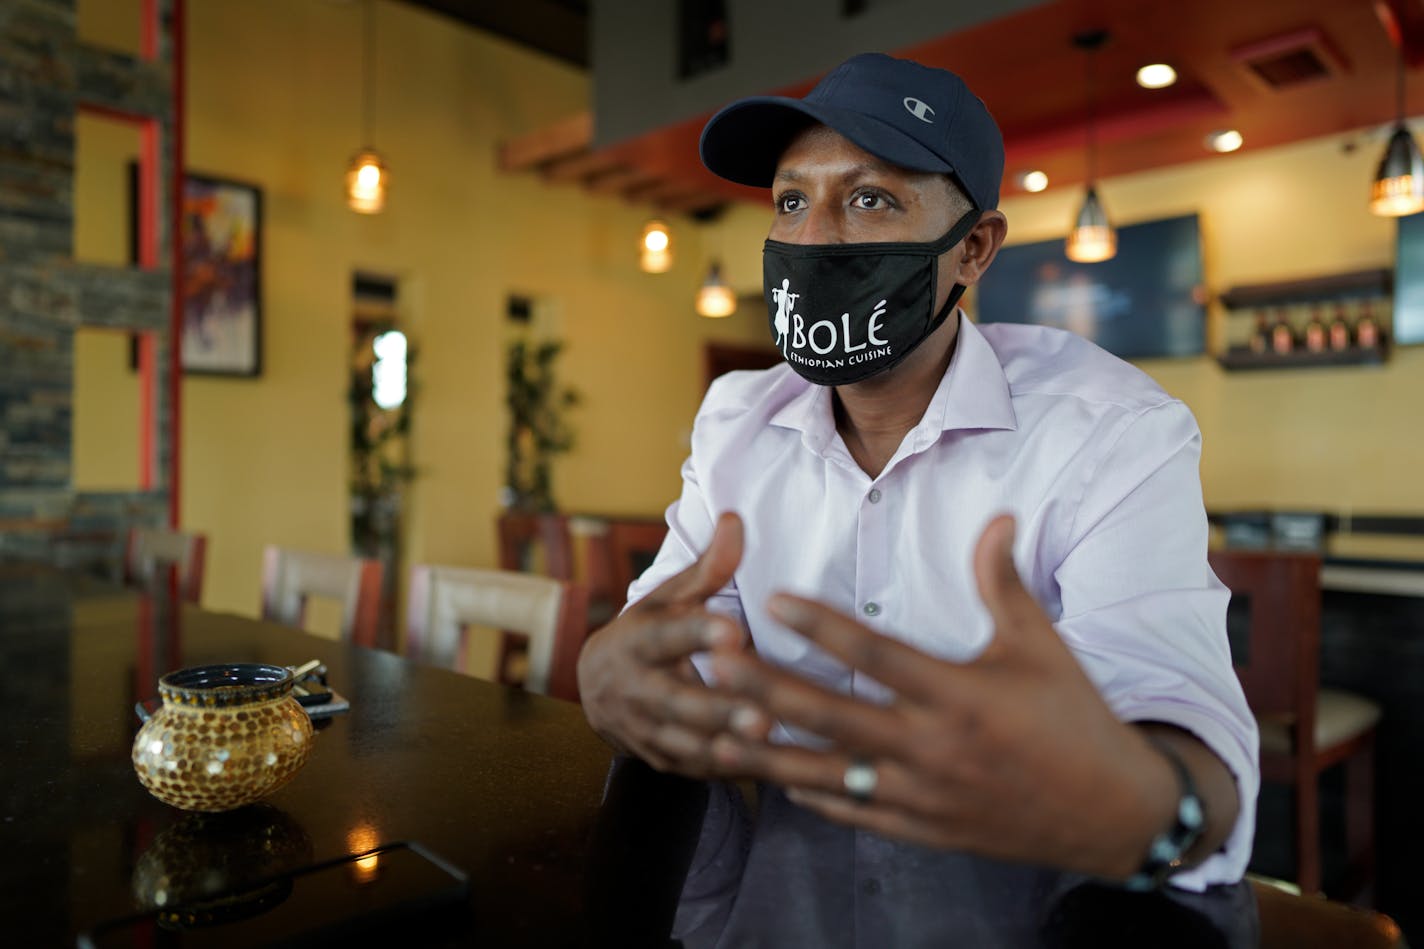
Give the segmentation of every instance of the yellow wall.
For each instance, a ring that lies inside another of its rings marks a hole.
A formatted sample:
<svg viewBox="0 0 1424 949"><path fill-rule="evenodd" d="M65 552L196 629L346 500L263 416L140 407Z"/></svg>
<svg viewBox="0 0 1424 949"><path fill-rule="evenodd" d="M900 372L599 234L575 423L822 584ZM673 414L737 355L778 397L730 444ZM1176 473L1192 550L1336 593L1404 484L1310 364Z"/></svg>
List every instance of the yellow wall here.
<svg viewBox="0 0 1424 949"><path fill-rule="evenodd" d="M72 429L71 484L78 491L130 491L139 489L139 405L140 383L137 371L130 368L130 334L126 331L81 326L75 333L73 357L74 380Z"/></svg>
<svg viewBox="0 0 1424 949"><path fill-rule="evenodd" d="M136 55L140 55L142 42L142 16L143 0L76 0L76 29L79 40L87 44Z"/></svg>
<svg viewBox="0 0 1424 949"><path fill-rule="evenodd" d="M579 446L555 466L556 498L568 509L657 513L676 493L686 434L700 394L700 346L705 336L762 339L764 317L742 314L717 323L695 317L690 305L702 274L704 229L684 218L673 219L680 255L672 272L654 277L637 271L634 250L647 209L494 170L497 143L583 109L590 99L586 74L404 4L379 3L375 140L393 171L388 211L372 218L352 213L341 199L342 174L361 137L359 4L189 0L189 169L256 182L264 188L264 373L258 381L188 378L183 385L183 523L211 536L207 605L251 613L258 605L260 548L268 542L335 552L347 549L345 396L351 274L358 268L398 278L407 331L419 349L413 454L422 474L411 494L409 560L492 566L504 433L502 350L510 330L502 315L507 294L522 293L541 301L542 322L567 342L561 377L585 397L572 416Z"/></svg>
<svg viewBox="0 0 1424 949"><path fill-rule="evenodd" d="M80 490L136 490L139 486L139 376L130 366L129 332L85 327L75 333L71 485ZM75 196L74 255L79 261L125 267L129 257L129 163L139 157L140 137L135 126L82 113L75 121Z"/></svg>
<svg viewBox="0 0 1424 949"><path fill-rule="evenodd" d="M1424 508L1424 439L1417 407L1424 402L1424 347L1403 347L1383 367L1225 373L1210 357L1143 361L1140 365L1194 411L1203 433L1202 481L1208 507L1224 509L1255 506L1353 511L1419 511ZM1396 222L1371 215L1366 208L1368 187L1383 143L1365 139L1353 150L1341 147L1352 137L1340 136L1278 148L1213 157L1200 162L1105 181L1099 190L1114 222L1121 224L1194 212L1201 214L1207 282L1215 292L1235 285L1394 266ZM1082 194L1076 187L1003 200L1011 242L1062 238Z"/></svg>

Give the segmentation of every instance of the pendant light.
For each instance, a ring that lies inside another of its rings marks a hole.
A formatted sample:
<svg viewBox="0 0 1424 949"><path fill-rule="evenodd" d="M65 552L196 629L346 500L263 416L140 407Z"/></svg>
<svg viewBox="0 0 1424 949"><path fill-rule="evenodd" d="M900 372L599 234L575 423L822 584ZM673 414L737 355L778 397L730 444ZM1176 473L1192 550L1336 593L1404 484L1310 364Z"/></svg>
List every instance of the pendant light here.
<svg viewBox="0 0 1424 949"><path fill-rule="evenodd" d="M1117 237L1096 190L1095 142L1095 92L1093 82L1093 63L1096 52L1109 38L1106 30L1096 30L1078 34L1073 39L1074 45L1085 52L1089 111L1087 126L1087 188L1084 200L1068 236L1065 248L1066 257L1076 262L1087 263L1105 261L1116 255Z"/></svg>
<svg viewBox="0 0 1424 949"><path fill-rule="evenodd" d="M373 214L382 211L385 205L389 171L380 154L370 146L374 98L373 87L375 32L373 9L374 0L363 0L364 47L362 60L363 92L363 140L366 144L351 160L346 175L347 206L360 213Z"/></svg>
<svg viewBox="0 0 1424 949"><path fill-rule="evenodd" d="M732 315L736 308L736 298L731 288L726 284L721 275L720 264L717 260L712 260L707 278L697 294L695 306L697 314L709 318L722 318Z"/></svg>
<svg viewBox="0 0 1424 949"><path fill-rule="evenodd" d="M665 273L672 267L672 245L670 232L666 224L660 220L652 219L645 224L639 241L639 266L646 273Z"/></svg>
<svg viewBox="0 0 1424 949"><path fill-rule="evenodd" d="M1370 211L1376 215L1397 217L1416 213L1424 209L1424 157L1405 123L1405 65L1402 47L1399 51L1397 66L1397 100L1396 123L1375 175L1371 192Z"/></svg>

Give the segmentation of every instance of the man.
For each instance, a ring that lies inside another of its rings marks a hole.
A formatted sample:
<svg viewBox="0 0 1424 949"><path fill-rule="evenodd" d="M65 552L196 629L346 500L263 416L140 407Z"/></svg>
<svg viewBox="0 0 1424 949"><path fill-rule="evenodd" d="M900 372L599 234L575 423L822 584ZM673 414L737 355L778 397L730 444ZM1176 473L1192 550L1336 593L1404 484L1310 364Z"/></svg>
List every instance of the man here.
<svg viewBox="0 0 1424 949"><path fill-rule="evenodd" d="M627 612L589 640L578 667L588 721L614 746L659 768L699 777L750 777L782 790L798 808L854 830L857 841L887 838L926 853L963 853L1093 875L1148 889L1167 880L1190 890L1240 879L1250 852L1257 781L1256 729L1232 670L1223 624L1227 592L1209 571L1198 467L1200 437L1190 413L1141 373L1075 336L1041 327L973 325L954 306L962 290L982 278L1006 237L1006 218L997 209L1003 142L985 107L954 74L868 53L839 66L803 100L761 96L729 105L704 128L701 156L710 170L739 183L770 187L775 216L764 254L769 311L784 321L786 365L717 380L698 414L681 497L668 511L669 537L652 568L631 587Z"/></svg>

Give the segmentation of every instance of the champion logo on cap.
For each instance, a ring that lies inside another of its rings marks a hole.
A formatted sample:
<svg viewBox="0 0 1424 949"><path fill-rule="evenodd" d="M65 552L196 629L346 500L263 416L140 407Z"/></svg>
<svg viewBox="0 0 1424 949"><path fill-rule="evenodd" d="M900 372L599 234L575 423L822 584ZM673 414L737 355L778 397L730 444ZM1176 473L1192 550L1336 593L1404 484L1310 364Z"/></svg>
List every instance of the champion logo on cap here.
<svg viewBox="0 0 1424 949"><path fill-rule="evenodd" d="M915 117L920 120L929 124L933 124L933 120L927 116L934 116L934 110L926 103L918 99L911 97L906 97L903 101L904 107Z"/></svg>

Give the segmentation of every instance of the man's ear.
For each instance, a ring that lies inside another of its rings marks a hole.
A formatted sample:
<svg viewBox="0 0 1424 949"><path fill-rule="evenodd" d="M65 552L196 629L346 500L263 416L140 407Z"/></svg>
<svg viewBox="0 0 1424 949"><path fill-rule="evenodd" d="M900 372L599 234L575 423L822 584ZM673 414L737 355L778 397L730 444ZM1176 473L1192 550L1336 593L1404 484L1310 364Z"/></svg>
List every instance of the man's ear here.
<svg viewBox="0 0 1424 949"><path fill-rule="evenodd" d="M976 284L995 258L1005 239L1007 232L1007 219L1001 211L994 209L982 212L980 219L963 242L963 256L959 267L958 282L966 286Z"/></svg>

